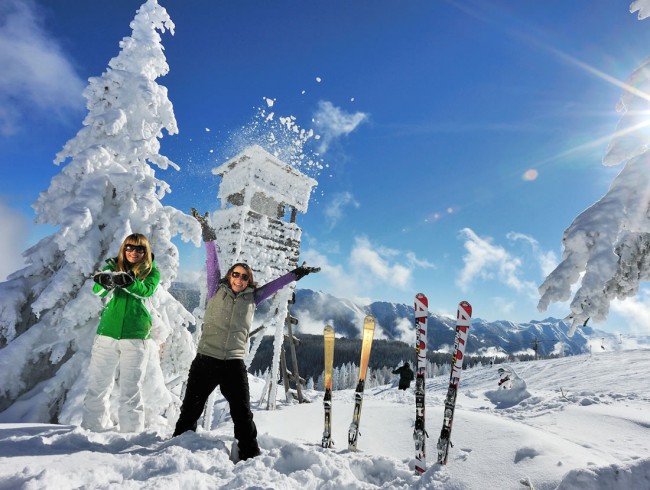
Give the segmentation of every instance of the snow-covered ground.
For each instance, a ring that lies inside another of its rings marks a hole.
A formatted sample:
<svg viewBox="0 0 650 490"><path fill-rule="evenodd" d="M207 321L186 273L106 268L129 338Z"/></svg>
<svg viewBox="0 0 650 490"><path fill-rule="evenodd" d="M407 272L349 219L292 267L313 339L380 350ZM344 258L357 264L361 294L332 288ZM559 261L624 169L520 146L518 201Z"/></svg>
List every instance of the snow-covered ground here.
<svg viewBox="0 0 650 490"><path fill-rule="evenodd" d="M426 405L429 454L429 468L423 476L414 475L412 430L414 417L414 396L412 390L404 392L389 384L366 391L361 418L361 433L356 454L347 450L347 429L352 416L353 396L351 389L333 393L333 434L336 445L333 449L320 448L323 419L322 392L307 392L313 403L280 405L276 411L255 410L263 455L252 460L233 464L228 456L232 441L232 426L228 416L220 417L222 404L215 405L215 430L187 433L174 439L151 432L129 436L116 432L92 433L78 427L36 424L0 424L0 489L29 488L157 488L301 488L348 489L367 488L496 489L650 489L650 350L636 350L509 364L515 374L512 390L498 390L497 365L476 368L463 373L452 435L453 445L447 466L434 465L434 449L442 421L442 406L448 379L438 378L428 379ZM253 401L262 393L263 382L252 377Z"/></svg>

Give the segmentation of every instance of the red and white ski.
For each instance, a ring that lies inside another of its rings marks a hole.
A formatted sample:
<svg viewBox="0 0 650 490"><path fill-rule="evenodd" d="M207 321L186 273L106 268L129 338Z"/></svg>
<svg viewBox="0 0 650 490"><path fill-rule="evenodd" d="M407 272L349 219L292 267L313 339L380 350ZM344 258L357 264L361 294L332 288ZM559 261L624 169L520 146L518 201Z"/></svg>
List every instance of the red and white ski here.
<svg viewBox="0 0 650 490"><path fill-rule="evenodd" d="M413 435L415 446L415 470L416 474L423 474L426 470L426 461L425 440L428 436L425 425L425 398L427 335L428 313L428 299L424 294L419 293L415 296L414 309L414 317L416 336L416 373L415 396L416 406L415 423Z"/></svg>
<svg viewBox="0 0 650 490"><path fill-rule="evenodd" d="M471 305L466 301L461 301L457 310L456 333L449 386L445 402L443 424L440 436L437 444L439 464L446 464L451 443L451 433L456 400L462 369L469 328L471 323L472 309Z"/></svg>

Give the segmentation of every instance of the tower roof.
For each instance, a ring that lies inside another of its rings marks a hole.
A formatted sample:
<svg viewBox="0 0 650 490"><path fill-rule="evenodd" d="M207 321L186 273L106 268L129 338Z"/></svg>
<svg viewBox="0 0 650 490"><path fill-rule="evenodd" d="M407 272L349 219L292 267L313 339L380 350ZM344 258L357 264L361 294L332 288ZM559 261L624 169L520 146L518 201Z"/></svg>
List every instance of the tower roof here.
<svg viewBox="0 0 650 490"><path fill-rule="evenodd" d="M280 205L288 205L303 213L307 211L308 203L312 188L317 185L317 181L277 158L258 145L252 145L233 158L219 166L212 169L212 174L222 176L222 181L219 187L218 198L224 203L251 205L252 198L261 193L267 198L271 199Z"/></svg>

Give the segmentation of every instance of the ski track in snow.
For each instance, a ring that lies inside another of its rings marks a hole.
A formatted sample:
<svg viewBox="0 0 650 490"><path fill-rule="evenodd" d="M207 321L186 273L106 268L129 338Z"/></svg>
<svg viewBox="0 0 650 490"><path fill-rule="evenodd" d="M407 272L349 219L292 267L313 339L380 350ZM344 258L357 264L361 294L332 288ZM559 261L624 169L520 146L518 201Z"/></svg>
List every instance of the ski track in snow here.
<svg viewBox="0 0 650 490"><path fill-rule="evenodd" d="M435 446L442 422L442 408L448 380L442 377L427 379L426 414L428 469L421 477L414 474L414 448L412 436L415 412L413 388L403 392L390 385L365 390L357 453L347 450L347 431L353 411L353 389L333 392L332 429L335 446L329 450L320 447L323 425L322 392L309 391L310 404L280 404L276 411L255 410L262 456L236 465L231 462L232 426L229 416L220 417L223 404L215 405L215 430L184 434L174 439L151 432L127 435L115 432L93 433L71 425L25 424L0 424L0 490L20 488L266 488L339 489L394 488L461 489L489 488L510 489L650 489L650 415L647 407L650 400L650 350L640 350L510 364L516 375L512 390L497 390L497 366L480 367L462 372L448 465L435 465ZM265 383L251 376L252 399L257 401Z"/></svg>

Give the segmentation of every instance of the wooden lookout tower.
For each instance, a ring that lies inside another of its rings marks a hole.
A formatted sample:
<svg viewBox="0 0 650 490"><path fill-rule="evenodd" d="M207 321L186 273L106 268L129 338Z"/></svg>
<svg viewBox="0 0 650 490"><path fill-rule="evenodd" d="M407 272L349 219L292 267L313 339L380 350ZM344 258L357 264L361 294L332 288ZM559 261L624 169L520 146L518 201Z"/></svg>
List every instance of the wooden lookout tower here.
<svg viewBox="0 0 650 490"><path fill-rule="evenodd" d="M251 266L255 273L255 281L265 283L297 267L300 254L301 229L296 222L297 212L306 213L312 189L318 182L278 159L259 146L253 145L223 164L213 169L212 173L222 178L217 197L221 200L221 209L215 212L212 220L217 232L217 239L224 268L236 262L244 262ZM268 391L268 407L273 408L275 404L277 370L281 368L287 397L289 393L288 378L295 382L298 398L302 402L301 381L298 371L292 325L297 321L288 315L288 305L293 295L294 286L278 293L274 299L267 315L256 316L254 327L275 321L278 326L275 333L274 356ZM287 370L283 341L285 324L287 329L293 364L294 374ZM253 356L257 346L250 349Z"/></svg>
<svg viewBox="0 0 650 490"><path fill-rule="evenodd" d="M301 229L296 223L296 213L306 213L311 192L317 182L272 155L259 146L253 145L223 164L213 169L212 173L222 178L218 194L222 207L213 216L224 264L231 264L237 261L246 262L255 270L257 281L267 281L298 266Z"/></svg>

